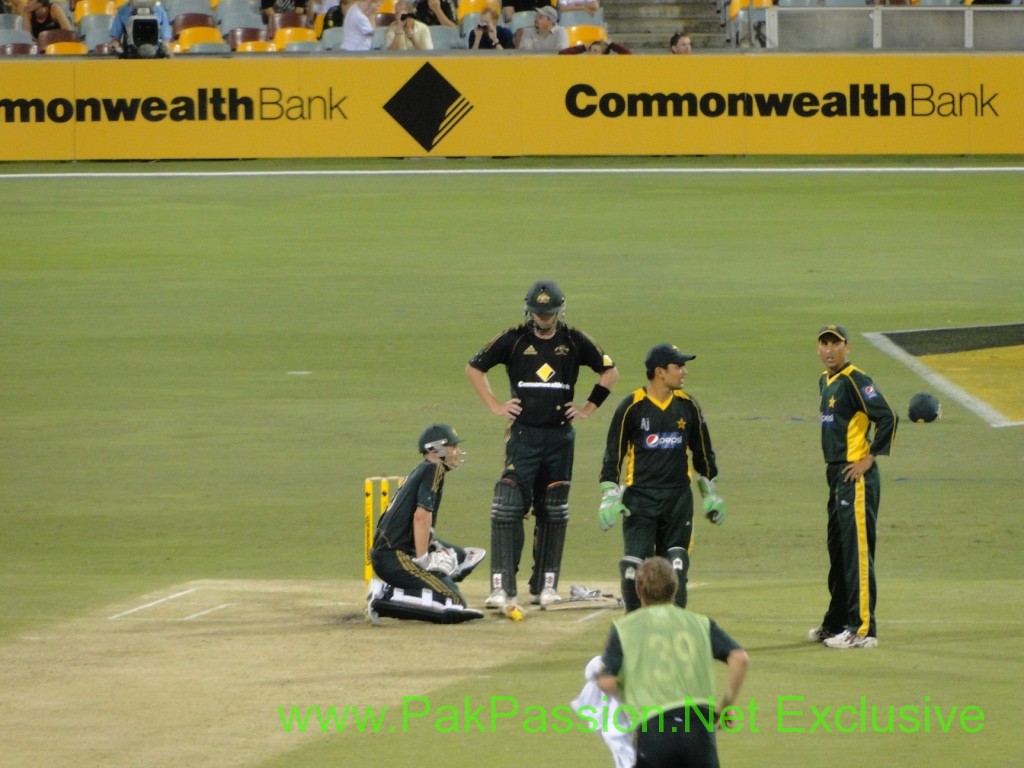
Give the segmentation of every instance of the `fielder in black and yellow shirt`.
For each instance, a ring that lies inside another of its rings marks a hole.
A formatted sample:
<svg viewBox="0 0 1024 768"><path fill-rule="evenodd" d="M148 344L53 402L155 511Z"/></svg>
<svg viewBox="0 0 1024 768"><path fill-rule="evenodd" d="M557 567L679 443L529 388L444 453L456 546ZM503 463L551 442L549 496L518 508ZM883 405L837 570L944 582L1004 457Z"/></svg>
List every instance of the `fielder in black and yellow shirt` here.
<svg viewBox="0 0 1024 768"><path fill-rule="evenodd" d="M875 617L876 589L874 562L876 530L880 493L880 477L875 457L890 454L899 418L869 376L849 362L848 334L843 327L835 324L822 327L818 333L818 354L826 369L819 378L822 447L829 490L828 504L827 543L830 561L828 580L830 603L820 626L809 631L809 639L831 648L872 648L878 645Z"/></svg>
<svg viewBox="0 0 1024 768"><path fill-rule="evenodd" d="M599 521L604 530L610 529L621 512L623 516L624 557L620 562L621 591L628 612L640 607L635 588L636 569L644 559L656 555L668 558L677 574L679 587L674 600L679 607L686 607L689 554L692 540L693 498L690 477L690 456L704 494L705 512L715 524L724 520L724 506L713 485L718 472L707 426L698 403L682 390L687 362L696 358L671 345L662 344L650 349L645 361L648 384L629 395L619 405L611 420L600 477L602 493Z"/></svg>

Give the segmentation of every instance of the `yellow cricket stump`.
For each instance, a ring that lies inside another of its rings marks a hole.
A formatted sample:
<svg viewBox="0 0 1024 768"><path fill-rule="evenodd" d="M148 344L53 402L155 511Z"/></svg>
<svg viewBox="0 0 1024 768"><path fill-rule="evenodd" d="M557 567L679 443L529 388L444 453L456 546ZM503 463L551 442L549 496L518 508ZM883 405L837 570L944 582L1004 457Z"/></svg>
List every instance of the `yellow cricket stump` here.
<svg viewBox="0 0 1024 768"><path fill-rule="evenodd" d="M401 476L372 476L364 479L364 582L367 588L373 576L371 557L375 527L375 516L383 515L386 510L390 500L390 493L392 481L398 488L405 478Z"/></svg>

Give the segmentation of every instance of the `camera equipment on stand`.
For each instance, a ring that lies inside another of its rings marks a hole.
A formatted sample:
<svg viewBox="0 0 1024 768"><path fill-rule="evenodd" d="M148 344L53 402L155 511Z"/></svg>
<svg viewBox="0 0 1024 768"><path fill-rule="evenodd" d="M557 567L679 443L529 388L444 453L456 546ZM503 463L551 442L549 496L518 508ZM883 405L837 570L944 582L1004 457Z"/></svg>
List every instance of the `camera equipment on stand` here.
<svg viewBox="0 0 1024 768"><path fill-rule="evenodd" d="M166 58L169 54L165 41L161 38L160 21L155 14L156 0L129 0L132 13L125 25L121 41L121 58Z"/></svg>

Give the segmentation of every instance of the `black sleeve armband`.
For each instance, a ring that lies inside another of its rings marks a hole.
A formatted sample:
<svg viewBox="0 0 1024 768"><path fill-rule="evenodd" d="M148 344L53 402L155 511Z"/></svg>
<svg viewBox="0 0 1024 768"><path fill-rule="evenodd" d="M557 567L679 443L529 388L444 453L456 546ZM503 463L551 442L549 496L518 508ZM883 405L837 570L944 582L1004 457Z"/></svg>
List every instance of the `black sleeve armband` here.
<svg viewBox="0 0 1024 768"><path fill-rule="evenodd" d="M587 399L597 407L601 406L611 393L609 389L600 384L595 384L590 394Z"/></svg>

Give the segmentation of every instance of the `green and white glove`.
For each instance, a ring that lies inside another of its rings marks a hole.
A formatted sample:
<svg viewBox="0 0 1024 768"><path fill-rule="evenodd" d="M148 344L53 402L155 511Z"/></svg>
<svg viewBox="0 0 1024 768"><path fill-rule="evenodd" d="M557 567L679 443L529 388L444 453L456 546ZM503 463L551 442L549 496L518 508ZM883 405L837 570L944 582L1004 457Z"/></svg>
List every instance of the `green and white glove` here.
<svg viewBox="0 0 1024 768"><path fill-rule="evenodd" d="M618 484L608 481L600 483L602 494L598 515L599 523L602 531L608 531L613 527L619 515L629 516L630 512L621 501L622 489Z"/></svg>
<svg viewBox="0 0 1024 768"><path fill-rule="evenodd" d="M724 521L726 513L725 501L717 491L716 484L714 480L699 476L697 483L703 498L703 508L705 516L710 522L716 525L721 525Z"/></svg>

